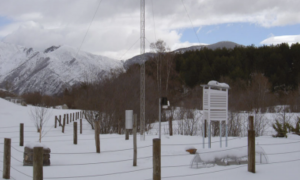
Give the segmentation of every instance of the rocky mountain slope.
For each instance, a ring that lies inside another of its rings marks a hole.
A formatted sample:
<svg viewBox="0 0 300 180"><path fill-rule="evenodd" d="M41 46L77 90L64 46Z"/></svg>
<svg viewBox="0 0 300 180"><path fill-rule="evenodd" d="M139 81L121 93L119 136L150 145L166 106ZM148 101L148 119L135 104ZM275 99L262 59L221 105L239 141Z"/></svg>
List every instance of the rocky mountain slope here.
<svg viewBox="0 0 300 180"><path fill-rule="evenodd" d="M53 46L41 51L36 50L32 48L28 48L14 45L2 42L0 42L0 87L5 88L9 88L13 91L20 94L26 92L31 92L38 91L44 94L51 95L61 93L66 88L83 81L90 81L101 77L112 69L119 68L123 68L123 63L119 61L102 56L92 54L80 51L79 52L74 48L66 46Z"/></svg>

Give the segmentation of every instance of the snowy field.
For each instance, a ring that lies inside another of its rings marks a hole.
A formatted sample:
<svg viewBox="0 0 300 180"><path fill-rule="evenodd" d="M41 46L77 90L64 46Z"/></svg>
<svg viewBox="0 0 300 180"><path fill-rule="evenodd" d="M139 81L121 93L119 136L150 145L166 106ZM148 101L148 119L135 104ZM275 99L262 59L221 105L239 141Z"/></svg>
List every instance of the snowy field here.
<svg viewBox="0 0 300 180"><path fill-rule="evenodd" d="M79 112L75 110L58 110L52 109L51 116L46 128L47 133L41 142L51 148L51 166L43 167L44 175L44 179L53 179L62 180L66 179L83 180L98 180L100 179L111 180L123 179L140 180L152 179L152 139L159 137L154 133L149 133L146 137L146 141L140 141L139 136L137 141L138 145L138 156L137 167L133 167L133 148L132 136L130 136L130 140L126 141L124 135L111 134L107 135L100 135L101 153L97 155L94 140L94 132L86 121L83 121L83 134L78 134L78 144L73 146L73 127L72 123L67 124L64 135L61 131L61 127L54 129L54 119L55 115L62 115L68 113ZM190 163L194 156L185 152L185 148L191 146L197 148L201 158L205 158L212 157L218 153L223 152L232 152L232 150L246 152L247 142L247 137L229 137L228 148L224 148L225 142L223 142L223 148L219 147L219 137L212 138L212 148L207 150L207 143L203 149L202 136L183 136L179 135L171 136L163 135L161 152L162 156L162 179L180 180L210 179L235 180L264 180L268 179L277 180L281 180L285 179L294 180L299 179L300 155L300 136L288 134L288 138L273 138L270 136L263 136L256 138L256 144L264 150L268 159L268 164L256 164L256 174L249 173L246 165L215 166L208 168L193 169L189 167ZM19 147L19 124L24 122L25 139L25 143L38 141L38 134L31 119L30 112L30 106L25 107L0 99L0 169L2 174L3 164L3 146L4 138L12 138L11 179L22 180L32 180L33 168L30 166L23 166L23 157L24 147Z"/></svg>

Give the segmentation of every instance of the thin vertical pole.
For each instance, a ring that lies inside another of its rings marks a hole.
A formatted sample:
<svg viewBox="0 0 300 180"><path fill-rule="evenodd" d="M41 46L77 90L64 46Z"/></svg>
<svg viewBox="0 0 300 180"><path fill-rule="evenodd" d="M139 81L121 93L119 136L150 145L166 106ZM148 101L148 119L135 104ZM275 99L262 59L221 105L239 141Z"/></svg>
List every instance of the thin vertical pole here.
<svg viewBox="0 0 300 180"><path fill-rule="evenodd" d="M208 127L208 148L211 148L211 123L209 120Z"/></svg>
<svg viewBox="0 0 300 180"><path fill-rule="evenodd" d="M73 144L77 144L77 122L73 122Z"/></svg>
<svg viewBox="0 0 300 180"><path fill-rule="evenodd" d="M222 147L222 121L219 121L219 125L220 131L219 129L220 133L220 147Z"/></svg>
<svg viewBox="0 0 300 180"><path fill-rule="evenodd" d="M43 180L43 147L34 147L33 158L33 180Z"/></svg>
<svg viewBox="0 0 300 180"><path fill-rule="evenodd" d="M226 122L226 147L228 147L228 124Z"/></svg>
<svg viewBox="0 0 300 180"><path fill-rule="evenodd" d="M80 119L80 134L82 134L82 119Z"/></svg>
<svg viewBox="0 0 300 180"><path fill-rule="evenodd" d="M143 58L142 61L140 71L140 135L141 141L145 141L145 58ZM141 55L145 53L145 0L140 0L140 53Z"/></svg>
<svg viewBox="0 0 300 180"><path fill-rule="evenodd" d="M255 173L255 132L253 128L253 116L250 116L249 118L249 122L248 139L248 171L254 173Z"/></svg>
<svg viewBox="0 0 300 180"><path fill-rule="evenodd" d="M66 119L68 125L69 123L69 121L68 114L66 114Z"/></svg>
<svg viewBox="0 0 300 180"><path fill-rule="evenodd" d="M161 98L159 98L159 139L161 139Z"/></svg>
<svg viewBox="0 0 300 180"><path fill-rule="evenodd" d="M137 166L137 116L138 115L134 114L133 125L133 146L134 150L133 155L133 166Z"/></svg>
<svg viewBox="0 0 300 180"><path fill-rule="evenodd" d="M153 140L153 180L161 180L161 139L156 138L154 139Z"/></svg>
<svg viewBox="0 0 300 180"><path fill-rule="evenodd" d="M204 120L204 137L207 137L207 131L206 133L207 129L207 120Z"/></svg>
<svg viewBox="0 0 300 180"><path fill-rule="evenodd" d="M4 145L3 162L3 179L10 179L10 175L11 159L11 139L7 138L5 138L4 141Z"/></svg>
<svg viewBox="0 0 300 180"><path fill-rule="evenodd" d="M22 146L24 145L24 124L22 123L20 123L20 140L19 145Z"/></svg>
<svg viewBox="0 0 300 180"><path fill-rule="evenodd" d="M62 121L61 120L61 115L59 115L59 119L60 125Z"/></svg>
<svg viewBox="0 0 300 180"><path fill-rule="evenodd" d="M54 128L57 128L57 116L55 116L55 123Z"/></svg>
<svg viewBox="0 0 300 180"><path fill-rule="evenodd" d="M205 125L202 126L203 134L203 148L205 148ZM205 123L204 122L204 124L205 124Z"/></svg>

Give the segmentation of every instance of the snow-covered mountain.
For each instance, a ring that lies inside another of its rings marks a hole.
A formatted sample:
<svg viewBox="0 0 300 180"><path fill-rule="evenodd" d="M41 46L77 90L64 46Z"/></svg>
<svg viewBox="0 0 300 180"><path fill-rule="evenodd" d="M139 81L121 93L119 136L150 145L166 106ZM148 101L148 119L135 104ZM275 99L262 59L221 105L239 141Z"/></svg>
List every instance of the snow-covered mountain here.
<svg viewBox="0 0 300 180"><path fill-rule="evenodd" d="M78 51L74 48L67 46L53 46L41 51L33 49L1 42L0 43L0 87L5 88L8 82L12 85L13 91L20 94L26 92L31 92L38 91L50 95L60 93L66 88L83 81L90 81L101 77L112 69L119 68L123 68L123 63L119 61L102 56L90 54L86 52Z"/></svg>

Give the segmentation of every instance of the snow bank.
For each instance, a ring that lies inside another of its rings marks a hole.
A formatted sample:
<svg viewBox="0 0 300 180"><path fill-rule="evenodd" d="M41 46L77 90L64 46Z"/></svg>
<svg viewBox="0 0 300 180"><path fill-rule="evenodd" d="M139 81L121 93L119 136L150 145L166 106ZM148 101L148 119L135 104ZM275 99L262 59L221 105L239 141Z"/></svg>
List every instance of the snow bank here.
<svg viewBox="0 0 300 180"><path fill-rule="evenodd" d="M44 144L43 144L39 142L27 142L25 146L26 147L33 149L35 147L43 147L43 149L45 149L50 148Z"/></svg>
<svg viewBox="0 0 300 180"><path fill-rule="evenodd" d="M213 81L209 81L208 84L209 85L213 86L217 86L227 88L229 88L229 85L225 83L219 83L218 81L212 80Z"/></svg>

